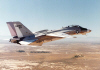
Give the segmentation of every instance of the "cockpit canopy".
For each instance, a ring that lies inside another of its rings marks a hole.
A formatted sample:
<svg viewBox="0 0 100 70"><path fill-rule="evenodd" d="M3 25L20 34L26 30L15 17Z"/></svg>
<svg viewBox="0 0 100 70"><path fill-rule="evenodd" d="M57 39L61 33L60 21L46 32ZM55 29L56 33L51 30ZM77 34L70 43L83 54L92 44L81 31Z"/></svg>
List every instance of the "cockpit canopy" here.
<svg viewBox="0 0 100 70"><path fill-rule="evenodd" d="M71 25L67 27L78 27L82 30L87 30L87 28L84 28L78 25Z"/></svg>
<svg viewBox="0 0 100 70"><path fill-rule="evenodd" d="M76 25L70 25L67 27L80 27L82 26Z"/></svg>

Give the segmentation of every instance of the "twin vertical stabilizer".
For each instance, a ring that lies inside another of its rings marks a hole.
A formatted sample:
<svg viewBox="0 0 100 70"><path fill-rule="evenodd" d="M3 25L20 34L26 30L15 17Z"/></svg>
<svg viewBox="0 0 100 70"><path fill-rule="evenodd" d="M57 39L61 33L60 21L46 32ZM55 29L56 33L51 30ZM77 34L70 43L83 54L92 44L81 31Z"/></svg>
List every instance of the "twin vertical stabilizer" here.
<svg viewBox="0 0 100 70"><path fill-rule="evenodd" d="M33 33L20 22L7 22L8 27L12 36L15 37L15 36L19 37L19 38L33 35Z"/></svg>

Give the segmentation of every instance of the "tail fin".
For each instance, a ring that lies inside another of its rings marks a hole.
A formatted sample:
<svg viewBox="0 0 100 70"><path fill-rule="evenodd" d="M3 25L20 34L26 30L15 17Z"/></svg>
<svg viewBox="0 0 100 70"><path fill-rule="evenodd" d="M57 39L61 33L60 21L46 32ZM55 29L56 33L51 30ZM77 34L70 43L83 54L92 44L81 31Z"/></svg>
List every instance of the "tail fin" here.
<svg viewBox="0 0 100 70"><path fill-rule="evenodd" d="M29 36L34 34L20 22L7 22L8 27L12 36L24 37Z"/></svg>

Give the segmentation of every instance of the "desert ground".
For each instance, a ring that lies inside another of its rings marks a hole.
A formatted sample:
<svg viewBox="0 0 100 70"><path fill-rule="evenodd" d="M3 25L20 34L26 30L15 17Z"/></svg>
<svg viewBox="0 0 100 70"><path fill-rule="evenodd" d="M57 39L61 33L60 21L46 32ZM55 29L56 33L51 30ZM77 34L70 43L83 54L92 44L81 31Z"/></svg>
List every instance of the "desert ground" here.
<svg viewBox="0 0 100 70"><path fill-rule="evenodd" d="M58 41L60 42L54 42L45 44L42 46L27 46L21 45L21 46L19 45L7 43L8 44L1 43L0 46L0 70L100 70L100 43L84 42L70 42L64 43L66 42L62 42Z"/></svg>

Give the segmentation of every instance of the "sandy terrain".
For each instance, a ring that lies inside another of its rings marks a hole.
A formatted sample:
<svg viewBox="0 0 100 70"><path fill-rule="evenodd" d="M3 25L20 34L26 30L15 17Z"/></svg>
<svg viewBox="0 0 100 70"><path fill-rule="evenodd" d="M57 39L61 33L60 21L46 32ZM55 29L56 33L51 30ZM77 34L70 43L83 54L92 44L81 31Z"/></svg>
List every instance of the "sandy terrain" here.
<svg viewBox="0 0 100 70"><path fill-rule="evenodd" d="M100 43L67 43L67 44L65 43L57 45L57 43L55 44L45 44L41 47L42 46L36 47L26 46L22 46L11 44L0 44L0 70L100 70ZM23 51L24 49L24 52L19 52L19 50Z"/></svg>

